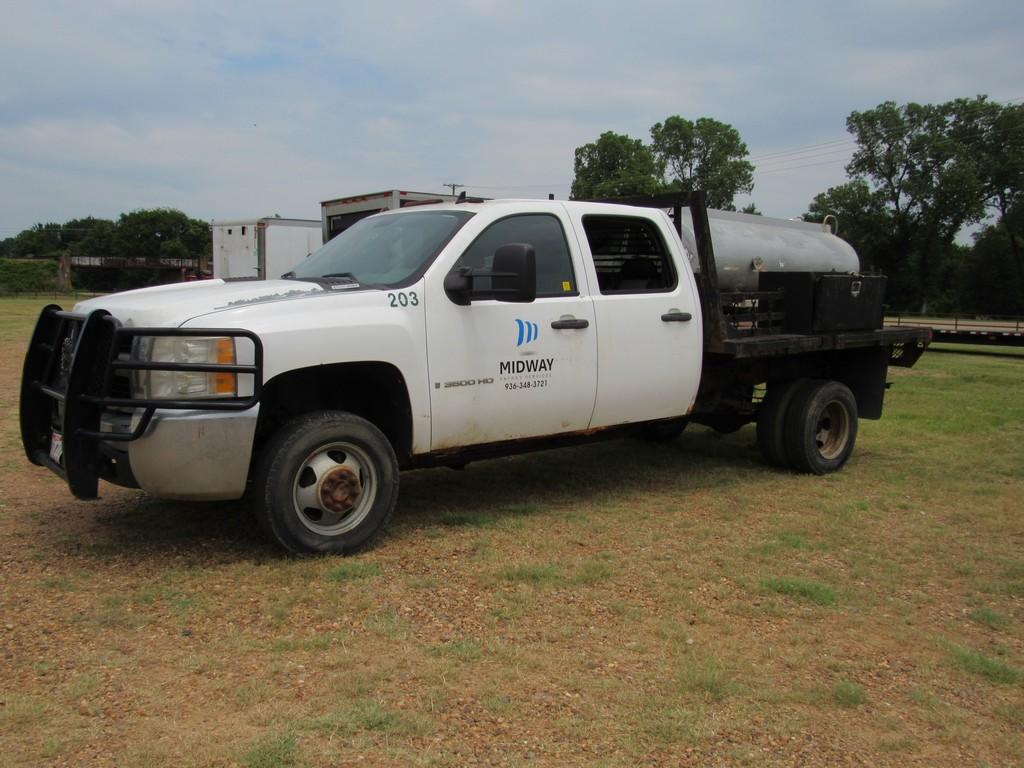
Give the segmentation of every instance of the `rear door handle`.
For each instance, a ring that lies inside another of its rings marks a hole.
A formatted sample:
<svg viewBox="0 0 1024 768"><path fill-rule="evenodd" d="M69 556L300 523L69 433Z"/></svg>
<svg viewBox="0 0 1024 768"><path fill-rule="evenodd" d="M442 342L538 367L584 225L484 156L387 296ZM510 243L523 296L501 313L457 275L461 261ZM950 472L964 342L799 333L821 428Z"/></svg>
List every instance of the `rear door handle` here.
<svg viewBox="0 0 1024 768"><path fill-rule="evenodd" d="M690 312L681 312L677 310L674 310L661 315L661 320L665 322L688 322L693 318Z"/></svg>
<svg viewBox="0 0 1024 768"><path fill-rule="evenodd" d="M585 319L579 319L571 317L564 317L551 323L551 327L554 329L583 329L589 327L589 321Z"/></svg>

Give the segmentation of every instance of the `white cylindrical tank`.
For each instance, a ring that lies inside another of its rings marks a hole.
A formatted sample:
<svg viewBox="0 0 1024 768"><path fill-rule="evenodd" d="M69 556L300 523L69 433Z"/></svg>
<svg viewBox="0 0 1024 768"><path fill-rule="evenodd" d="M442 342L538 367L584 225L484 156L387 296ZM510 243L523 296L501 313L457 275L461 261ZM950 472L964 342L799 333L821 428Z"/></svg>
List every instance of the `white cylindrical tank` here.
<svg viewBox="0 0 1024 768"><path fill-rule="evenodd" d="M859 259L852 246L832 233L827 224L769 218L756 215L716 210L707 210L718 273L720 291L754 291L758 290L759 272L789 271L850 273L859 271ZM683 207L681 239L687 250L694 272L700 272L690 210Z"/></svg>

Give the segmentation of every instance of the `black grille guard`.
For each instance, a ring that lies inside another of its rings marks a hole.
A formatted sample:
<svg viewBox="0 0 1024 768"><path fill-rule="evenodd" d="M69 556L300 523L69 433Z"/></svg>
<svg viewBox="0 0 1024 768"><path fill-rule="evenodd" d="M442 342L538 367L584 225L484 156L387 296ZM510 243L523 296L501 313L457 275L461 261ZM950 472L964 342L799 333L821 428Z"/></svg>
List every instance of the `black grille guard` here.
<svg viewBox="0 0 1024 768"><path fill-rule="evenodd" d="M85 316L64 311L57 305L47 305L40 314L25 359L21 384L20 423L23 445L28 459L34 464L47 467L66 480L72 493L80 499L97 498L101 464L100 442L125 442L139 439L146 432L156 409L243 411L258 403L262 388L263 349L260 339L250 331L236 329L125 327L106 310L96 310ZM252 396L210 399L144 399L111 395L115 371L146 370L248 374L254 378ZM202 363L166 363L119 359L119 352L131 338L144 336L248 338L254 345L253 364ZM143 414L131 433L100 432L102 411L107 407L141 409ZM63 454L59 463L50 457L50 444L54 428L63 435Z"/></svg>

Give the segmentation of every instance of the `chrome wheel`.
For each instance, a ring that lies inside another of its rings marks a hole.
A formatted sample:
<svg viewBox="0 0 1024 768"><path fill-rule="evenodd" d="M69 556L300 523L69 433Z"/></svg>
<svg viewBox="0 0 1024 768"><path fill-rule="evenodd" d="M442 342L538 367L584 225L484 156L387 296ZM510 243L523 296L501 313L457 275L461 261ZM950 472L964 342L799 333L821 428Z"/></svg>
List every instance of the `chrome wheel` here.
<svg viewBox="0 0 1024 768"><path fill-rule="evenodd" d="M368 454L360 447L348 442L335 442L319 447L307 456L295 474L293 482L293 500L298 517L303 526L314 533L326 536L334 536L345 533L359 526L370 512L377 494L378 479L374 465Z"/></svg>

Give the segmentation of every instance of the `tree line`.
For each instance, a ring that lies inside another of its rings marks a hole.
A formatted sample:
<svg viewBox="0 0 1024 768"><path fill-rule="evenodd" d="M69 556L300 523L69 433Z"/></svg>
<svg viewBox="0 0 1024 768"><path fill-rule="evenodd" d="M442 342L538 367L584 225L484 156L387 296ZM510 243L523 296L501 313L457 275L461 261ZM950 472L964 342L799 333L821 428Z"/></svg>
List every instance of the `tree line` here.
<svg viewBox="0 0 1024 768"><path fill-rule="evenodd" d="M167 259L191 261L198 267L200 258L209 258L212 247L210 228L206 222L188 217L184 212L168 208L138 210L121 214L117 220L89 217L72 219L63 223L39 223L10 238L0 241L0 258L60 260L64 257L82 256L140 260L155 263ZM159 271L146 269L114 269L92 268L73 271L72 276L75 287L87 290L115 290L155 283L162 279Z"/></svg>
<svg viewBox="0 0 1024 768"><path fill-rule="evenodd" d="M802 218L818 222L831 213L839 220L839 234L856 248L864 271L878 271L888 275L887 303L895 310L997 315L1024 314L1024 260L1020 251L1024 227L1024 105L1001 104L980 96L930 104L884 102L871 110L851 112L845 124L857 147L846 169L848 181L814 196ZM610 131L575 150L573 198L598 198L676 190L705 189L711 207L733 210L736 194L753 192L753 167L745 144L734 127L706 117L692 122L675 115L651 127L649 143ZM975 227L970 246L956 241L966 227Z"/></svg>

